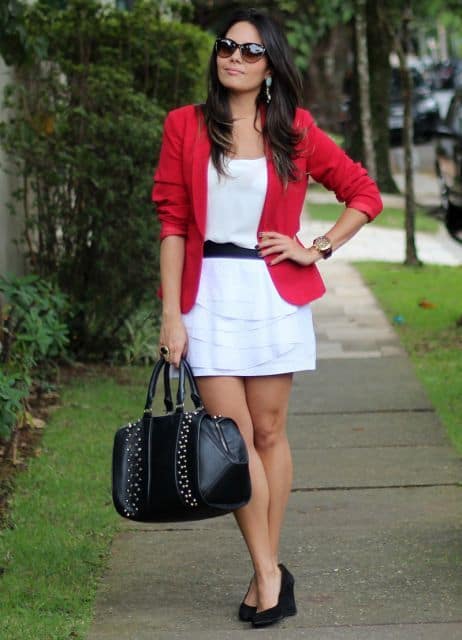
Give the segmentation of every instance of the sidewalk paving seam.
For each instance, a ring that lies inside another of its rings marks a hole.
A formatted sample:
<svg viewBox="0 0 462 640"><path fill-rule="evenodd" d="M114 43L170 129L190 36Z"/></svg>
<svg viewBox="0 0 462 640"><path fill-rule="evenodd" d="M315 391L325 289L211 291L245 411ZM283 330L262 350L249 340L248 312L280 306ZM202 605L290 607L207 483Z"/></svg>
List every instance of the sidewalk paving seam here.
<svg viewBox="0 0 462 640"><path fill-rule="evenodd" d="M349 624L324 625L320 624L314 625L298 626L290 627L296 629L340 629L344 628L349 629L374 627L395 626L397 627L423 625L431 625L444 623L445 624L458 624L462 623L462 619L451 620L447 622L439 619L424 621L416 623L414 622L395 622L393 621L380 623L380 622L373 624L362 624L360 623L351 625ZM284 630L281 626L279 629Z"/></svg>
<svg viewBox="0 0 462 640"><path fill-rule="evenodd" d="M413 484L381 485L347 486L310 487L296 487L291 489L291 493L298 493L320 491L347 491L360 490L383 489L395 489L441 487L462 487L462 482L450 482L446 483L442 482L443 483L431 483Z"/></svg>
<svg viewBox="0 0 462 640"><path fill-rule="evenodd" d="M430 407L417 407L419 408L407 409L383 409L377 410L369 409L350 411L352 410L332 411L297 411L291 412L291 416L312 416L321 415L325 416L336 415L344 415L383 414L387 414L404 413L408 414L417 413L432 413L436 415L434 408Z"/></svg>
<svg viewBox="0 0 462 640"><path fill-rule="evenodd" d="M185 532L190 532L205 531L209 530L209 527L183 527L161 528L147 527L145 528L138 526L134 529L128 527L124 530L128 532L133 531L139 532L150 533L156 532L158 533Z"/></svg>
<svg viewBox="0 0 462 640"><path fill-rule="evenodd" d="M416 622L392 622L394 621L380 623L380 622L373 624L355 624L351 625L347 624L325 625L320 624L299 626L291 626L290 631L295 630L299 630L312 629L317 630L342 629L349 629L362 628L360 629L383 627L396 627L429 625L442 624L448 625L455 624L462 624L462 619L452 620L447 622L443 620L435 619L435 620ZM280 629L289 631L289 629L284 629L280 627Z"/></svg>
<svg viewBox="0 0 462 640"><path fill-rule="evenodd" d="M439 448L452 449L452 447L447 444L423 443L418 443L418 446L414 441L413 443L393 444L380 444L380 448L414 448L417 446L420 448ZM377 445L367 445L355 444L354 446L350 445L335 445L320 447L298 447L298 449L313 451L324 451L330 449L377 449Z"/></svg>

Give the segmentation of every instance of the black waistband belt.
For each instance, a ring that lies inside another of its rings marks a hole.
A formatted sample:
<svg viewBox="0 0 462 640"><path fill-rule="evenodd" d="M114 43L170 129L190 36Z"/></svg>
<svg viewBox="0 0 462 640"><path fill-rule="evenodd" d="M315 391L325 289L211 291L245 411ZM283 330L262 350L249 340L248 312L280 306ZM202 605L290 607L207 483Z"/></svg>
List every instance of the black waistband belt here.
<svg viewBox="0 0 462 640"><path fill-rule="evenodd" d="M205 241L203 252L204 257L215 257L238 258L257 259L261 259L256 249L253 249L241 247L232 243L216 243L212 241Z"/></svg>

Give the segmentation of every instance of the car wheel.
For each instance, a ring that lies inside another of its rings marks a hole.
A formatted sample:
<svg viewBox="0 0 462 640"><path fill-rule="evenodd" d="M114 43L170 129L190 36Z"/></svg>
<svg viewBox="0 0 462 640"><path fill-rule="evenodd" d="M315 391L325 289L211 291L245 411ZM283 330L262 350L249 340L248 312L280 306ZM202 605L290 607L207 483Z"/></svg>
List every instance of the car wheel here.
<svg viewBox="0 0 462 640"><path fill-rule="evenodd" d="M445 222L446 227L449 233L453 239L462 244L462 208L456 207L450 203L446 211Z"/></svg>

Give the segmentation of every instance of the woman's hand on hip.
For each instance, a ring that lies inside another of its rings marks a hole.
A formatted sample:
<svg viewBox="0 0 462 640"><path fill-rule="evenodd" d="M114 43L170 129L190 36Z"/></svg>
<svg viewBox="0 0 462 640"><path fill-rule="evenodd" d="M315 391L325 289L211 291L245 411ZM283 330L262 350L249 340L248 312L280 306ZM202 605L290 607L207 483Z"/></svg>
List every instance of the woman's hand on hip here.
<svg viewBox="0 0 462 640"><path fill-rule="evenodd" d="M181 357L187 355L188 339L186 329L181 316L167 317L163 316L160 330L159 347L165 346L169 349L168 361L177 368L179 366Z"/></svg>
<svg viewBox="0 0 462 640"><path fill-rule="evenodd" d="M322 257L316 249L304 247L295 239L277 232L260 232L258 246L259 252L262 257L276 255L270 262L270 265L274 265L288 259L292 260L301 265L309 265L314 263Z"/></svg>

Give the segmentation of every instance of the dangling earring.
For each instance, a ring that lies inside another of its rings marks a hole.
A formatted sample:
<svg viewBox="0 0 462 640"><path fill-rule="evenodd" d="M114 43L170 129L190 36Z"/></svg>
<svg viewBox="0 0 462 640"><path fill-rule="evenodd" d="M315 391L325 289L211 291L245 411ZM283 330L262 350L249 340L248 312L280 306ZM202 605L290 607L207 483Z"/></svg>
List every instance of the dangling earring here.
<svg viewBox="0 0 462 640"><path fill-rule="evenodd" d="M271 100L271 97L270 88L272 84L272 76L268 76L265 80L266 88L265 87L266 93L266 98L267 104L269 104Z"/></svg>

